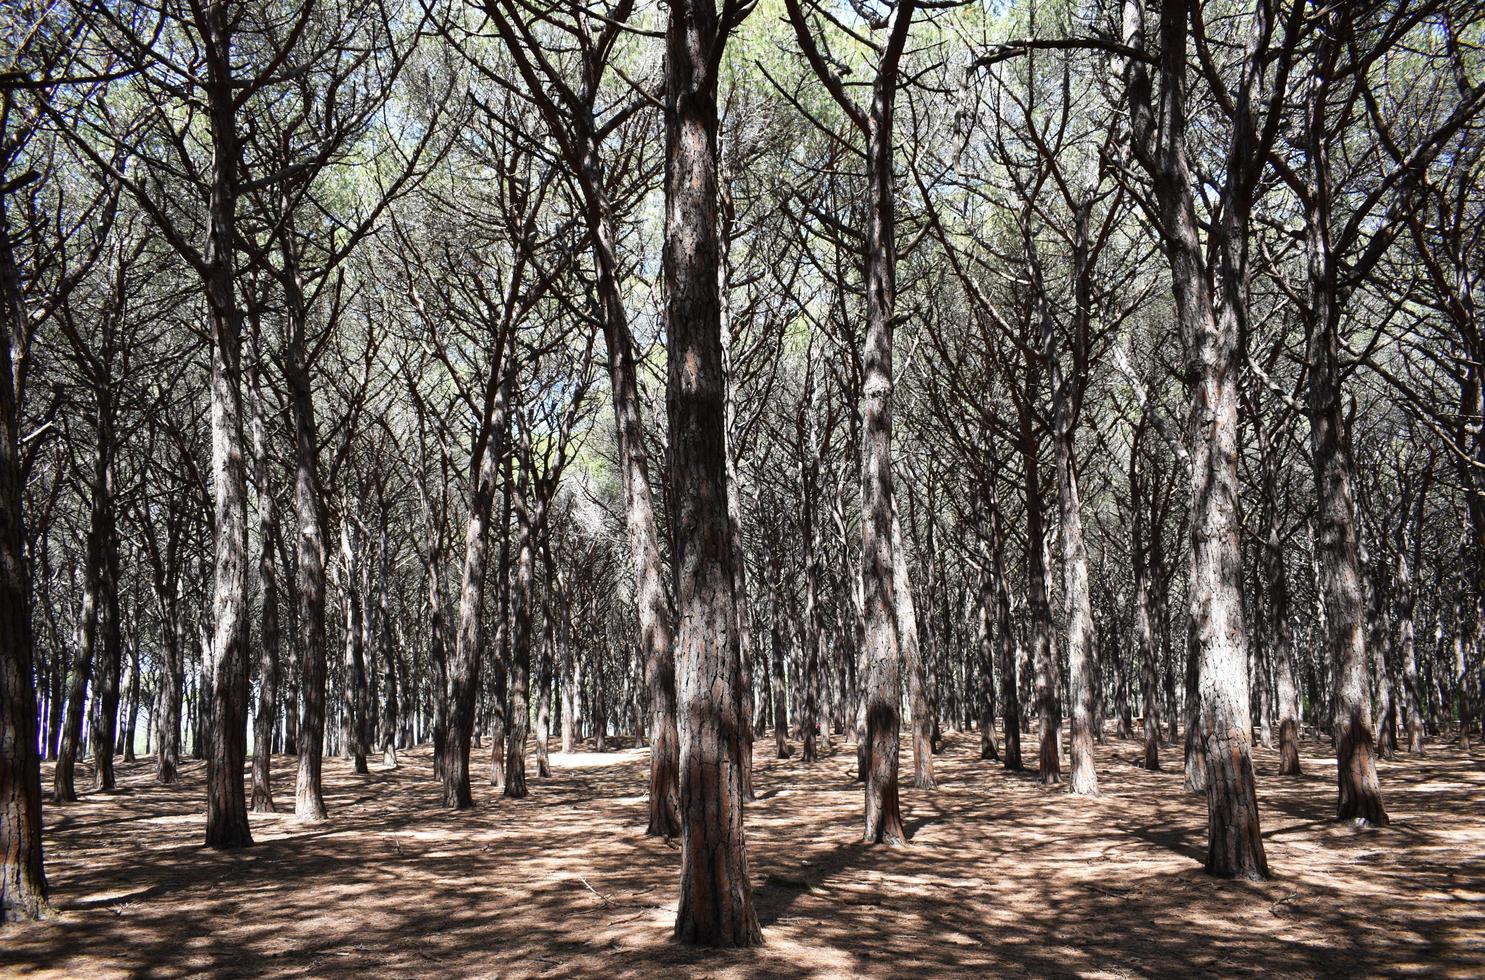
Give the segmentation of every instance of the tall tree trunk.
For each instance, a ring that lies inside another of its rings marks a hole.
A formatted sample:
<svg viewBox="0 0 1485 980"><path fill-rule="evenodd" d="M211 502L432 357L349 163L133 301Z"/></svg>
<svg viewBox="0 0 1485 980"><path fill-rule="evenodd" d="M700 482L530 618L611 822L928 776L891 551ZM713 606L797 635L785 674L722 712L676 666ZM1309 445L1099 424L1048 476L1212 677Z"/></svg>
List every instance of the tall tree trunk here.
<svg viewBox="0 0 1485 980"><path fill-rule="evenodd" d="M248 550L242 384L242 318L237 303L234 262L237 185L240 156L237 142L231 32L234 15L226 2L199 7L208 79L206 89L213 153L208 210L205 285L212 329L210 387L215 546L211 616L210 711L210 750L207 757L207 801L206 844L214 848L234 848L252 844L243 779L249 687L247 595Z"/></svg>
<svg viewBox="0 0 1485 980"><path fill-rule="evenodd" d="M306 341L307 314L297 257L292 216L288 217L281 238L282 277L287 335L284 365L294 428L296 573L294 577L301 668L299 673L301 714L295 740L299 758L295 795L296 819L310 823L327 817L322 788L322 762L325 750L327 660L326 609L327 522L319 468L319 443Z"/></svg>
<svg viewBox="0 0 1485 980"><path fill-rule="evenodd" d="M122 666L122 644L119 598L119 563L113 487L114 434L112 396L105 383L96 385L97 419L90 522L88 578L95 606L92 617L85 617L83 629L94 631L94 638L84 637L84 644L92 642L93 697L90 728L94 765L93 789L107 791L115 788L114 764Z"/></svg>
<svg viewBox="0 0 1485 980"><path fill-rule="evenodd" d="M1144 750L1143 763L1145 769L1152 772L1162 770L1159 759L1160 725L1158 678L1159 670L1155 638L1151 624L1150 570L1147 562L1144 531L1146 522L1143 473L1140 464L1142 436L1146 427L1143 419L1137 427L1130 453L1129 473L1131 529L1131 561L1135 594L1134 622L1136 646L1140 660Z"/></svg>
<svg viewBox="0 0 1485 980"><path fill-rule="evenodd" d="M884 74L880 69L874 86L867 126L867 181L869 209L865 269L867 318L862 355L861 427L862 535L861 573L866 625L863 653L866 763L865 840L870 843L906 843L899 802L900 678L901 642L895 581L896 567L892 531L894 482L892 464L893 399L893 318L896 294L896 259L894 181L892 162L896 74L895 61ZM901 24L912 17L913 0L901 0L891 16ZM902 39L896 41L899 56Z"/></svg>
<svg viewBox="0 0 1485 980"><path fill-rule="evenodd" d="M517 493L515 507L517 523L514 580L511 586L511 617L512 653L509 672L509 716L507 720L504 796L516 798L526 797L528 791L525 768L525 745L529 730L529 682L531 666L531 611L533 596L536 537L541 519L541 502L529 498L540 495L535 479L526 479Z"/></svg>
<svg viewBox="0 0 1485 980"><path fill-rule="evenodd" d="M255 485L258 498L259 561L257 570L260 595L261 632L258 648L259 691L255 718L251 808L253 812L275 812L270 780L273 730L277 707L278 672L280 632L275 546L277 539L276 514L270 476L270 461L265 426L266 409L260 375L263 360L255 317L250 343L251 362L248 373L249 409Z"/></svg>
<svg viewBox="0 0 1485 980"><path fill-rule="evenodd" d="M1379 825L1388 824L1377 775L1372 721L1369 662L1366 647L1363 575L1355 513L1354 470L1341 388L1337 260L1330 248L1331 209L1327 141L1322 133L1326 68L1317 77L1308 150L1312 188L1306 218L1306 254L1309 283L1306 354L1310 372L1307 406L1311 431L1311 456L1318 499L1316 545L1329 648L1334 668L1334 731L1337 756L1338 818ZM1323 45L1333 63L1338 54L1334 44Z"/></svg>
<svg viewBox="0 0 1485 980"><path fill-rule="evenodd" d="M443 805L457 810L473 807L469 768L469 754L476 721L475 709L482 649L481 617L488 556L488 528L493 511L495 488L505 450L505 436L512 378L508 355L502 355L504 342L492 352L491 377L487 380L483 413L471 460L469 506L455 635L454 653L448 667L448 686L444 695L448 702L445 743ZM506 324L510 344L514 345L514 331Z"/></svg>
<svg viewBox="0 0 1485 980"><path fill-rule="evenodd" d="M650 761L647 835L673 837L680 832L674 631L674 617L665 586L644 435L634 346L621 290L620 265L612 206L606 193L596 140L589 138L584 161L585 216L593 246L596 273L595 286L601 305L629 544L636 577L635 602L650 705Z"/></svg>
<svg viewBox="0 0 1485 980"><path fill-rule="evenodd" d="M156 698L156 781L165 786L176 781L180 764L182 691L184 680L183 645L178 615L173 596L166 606L171 612L163 618L160 626L161 652L160 688Z"/></svg>
<svg viewBox="0 0 1485 980"><path fill-rule="evenodd" d="M362 593L362 577L359 529L353 517L347 513L342 520L341 547L344 582L343 588L344 608L344 668L342 690L343 730L345 734L344 754L352 760L355 774L368 774L365 707L367 700L366 634Z"/></svg>
<svg viewBox="0 0 1485 980"><path fill-rule="evenodd" d="M1152 94L1148 67L1132 58L1125 61L1134 151L1151 176L1191 384L1189 424L1191 481L1189 590L1190 598L1190 642L1200 684L1200 740L1206 767L1209 842L1206 870L1218 876L1258 879L1269 876L1260 829L1248 734L1247 634L1243 618L1241 528L1238 505L1238 392L1246 301L1246 225L1253 184L1246 154L1252 151L1248 112L1253 91L1261 81L1250 74L1244 80L1240 110L1235 119L1220 226L1215 230L1222 296L1220 311L1215 308L1208 265L1195 214L1195 187L1188 163L1186 143L1187 6L1167 3L1159 10L1158 98ZM1141 4L1125 4L1124 41L1136 47L1146 42ZM1264 7L1260 6L1247 64L1262 64Z"/></svg>
<svg viewBox="0 0 1485 980"><path fill-rule="evenodd" d="M757 946L763 941L751 897L743 819L741 681L727 502L725 450L725 382L722 362L718 227L716 56L724 37L712 0L675 0L671 8L666 43L666 216L663 267L670 294L667 298L669 446L678 622L676 678L678 698L682 872L675 936L684 943L726 946Z"/></svg>
<svg viewBox="0 0 1485 980"><path fill-rule="evenodd" d="M904 664L908 673L909 701L911 712L911 737L914 765L913 787L921 789L933 789L936 785L933 771L932 748L932 714L929 708L925 667L905 550L902 546L899 516L894 505L891 530L894 561L893 574L897 605L896 611Z"/></svg>
<svg viewBox="0 0 1485 980"><path fill-rule="evenodd" d="M28 322L6 212L6 191L0 190L0 455L0 922L40 919L47 910L47 884L43 868L41 787L37 742L37 705L34 670L29 557L26 553L23 510L24 486L18 446L21 410L14 381L11 345L24 334Z"/></svg>
<svg viewBox="0 0 1485 980"><path fill-rule="evenodd" d="M1041 784L1050 785L1061 782L1060 738L1060 716L1056 655L1054 648L1055 630L1047 589L1047 560L1038 445L1029 412L1023 412L1021 431L1026 498L1027 557L1027 602L1031 645L1030 658L1034 679L1039 740L1038 777ZM1034 377L1028 384L1028 390L1035 391Z"/></svg>
<svg viewBox="0 0 1485 980"><path fill-rule="evenodd" d="M1407 553L1409 546L1406 528L1411 517L1410 508L1405 507L1400 539L1394 555L1394 580L1396 585L1395 612L1397 623L1397 647L1403 673L1402 684L1404 724L1408 754L1421 755L1423 751L1424 723L1422 706L1423 700L1415 638L1415 596Z"/></svg>

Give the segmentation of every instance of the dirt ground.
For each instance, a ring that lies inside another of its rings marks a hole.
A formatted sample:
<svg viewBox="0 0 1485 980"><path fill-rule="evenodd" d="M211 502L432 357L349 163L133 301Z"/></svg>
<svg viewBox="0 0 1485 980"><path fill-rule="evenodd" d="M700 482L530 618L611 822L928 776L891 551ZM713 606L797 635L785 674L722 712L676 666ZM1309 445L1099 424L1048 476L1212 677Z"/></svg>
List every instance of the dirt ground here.
<svg viewBox="0 0 1485 980"><path fill-rule="evenodd" d="M1485 757L1430 743L1426 757L1381 764L1391 828L1359 832L1333 821L1334 764L1314 742L1304 744L1305 776L1280 780L1274 752L1258 751L1262 828L1274 880L1259 885L1212 880L1204 875L1205 799L1183 793L1180 772L1150 773L1136 766L1137 743L1113 741L1097 750L1102 798L1077 798L976 759L977 736L954 735L937 761L937 791L902 790L910 847L873 849L858 843L861 802L849 746L816 765L772 759L772 738L758 740L757 799L746 811L754 895L767 945L750 951L689 950L671 944L679 848L644 836L645 749L553 756L554 777L533 782L528 800L503 800L476 784L476 810L457 814L440 809L427 748L403 753L399 769L355 776L345 761L326 761L328 822L305 827L288 814L253 814L254 848L229 855L203 849L202 764L192 763L176 787L155 786L149 761L121 766L118 791L46 809L46 857L56 915L50 921L0 930L0 973L22 976L451 976L600 975L811 976L932 974L1125 976L1410 974L1485 976ZM293 759L275 759L274 789L281 806L292 803Z"/></svg>

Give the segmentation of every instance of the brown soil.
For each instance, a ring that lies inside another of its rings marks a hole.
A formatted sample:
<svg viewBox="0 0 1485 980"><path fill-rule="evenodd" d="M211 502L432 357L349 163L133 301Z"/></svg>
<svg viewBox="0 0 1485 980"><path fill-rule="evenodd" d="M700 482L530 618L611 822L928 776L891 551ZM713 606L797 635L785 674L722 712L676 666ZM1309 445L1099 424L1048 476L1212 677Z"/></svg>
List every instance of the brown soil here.
<svg viewBox="0 0 1485 980"><path fill-rule="evenodd" d="M1332 820L1334 763L1306 743L1304 777L1280 780L1274 752L1257 753L1262 824L1273 880L1262 884L1223 882L1204 876L1205 800L1183 793L1180 772L1148 773L1134 765L1139 746L1115 741L1097 751L1103 798L1080 799L974 758L978 738L962 734L937 758L938 791L902 790L910 847L890 849L860 845L861 791L848 775L855 755L848 747L816 765L771 759L772 738L758 739L758 799L746 815L756 902L767 946L751 951L686 950L670 943L680 854L673 845L643 837L645 750L553 757L555 773L523 801L499 800L487 786L476 786L477 810L457 814L440 809L426 748L403 754L401 768L358 777L339 759L325 764L329 822L306 827L287 814L252 815L257 847L229 855L203 849L202 767L190 764L177 787L154 786L149 762L120 766L120 790L46 811L46 850L55 918L0 931L0 971L26 976L363 975L605 975L814 976L957 973L1103 976L1485 974L1485 769L1480 758L1430 743L1428 756L1380 765L1391 828L1359 832ZM292 759L275 760L275 793L292 802Z"/></svg>

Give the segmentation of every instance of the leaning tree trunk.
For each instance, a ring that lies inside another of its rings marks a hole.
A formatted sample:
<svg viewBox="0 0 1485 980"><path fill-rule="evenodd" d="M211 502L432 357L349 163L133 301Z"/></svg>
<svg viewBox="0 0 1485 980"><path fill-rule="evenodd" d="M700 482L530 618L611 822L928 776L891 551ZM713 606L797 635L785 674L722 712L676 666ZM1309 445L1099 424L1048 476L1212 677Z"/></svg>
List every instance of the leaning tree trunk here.
<svg viewBox="0 0 1485 980"><path fill-rule="evenodd" d="M650 706L650 762L647 836L673 837L680 831L674 633L674 618L665 585L643 427L636 361L621 286L619 257L611 203L606 193L597 142L589 133L581 183L585 196L584 215L592 244L595 268L595 288L601 307L630 554L636 574L635 603Z"/></svg>
<svg viewBox="0 0 1485 980"><path fill-rule="evenodd" d="M678 622L676 676L678 700L682 871L675 935L683 943L728 946L757 946L763 941L751 897L743 819L741 682L724 457L725 407L719 280L716 72L712 64L720 42L717 10L710 0L678 0L671 10L666 43L666 219L663 264L669 291L667 304L670 488L674 502L673 540Z"/></svg>

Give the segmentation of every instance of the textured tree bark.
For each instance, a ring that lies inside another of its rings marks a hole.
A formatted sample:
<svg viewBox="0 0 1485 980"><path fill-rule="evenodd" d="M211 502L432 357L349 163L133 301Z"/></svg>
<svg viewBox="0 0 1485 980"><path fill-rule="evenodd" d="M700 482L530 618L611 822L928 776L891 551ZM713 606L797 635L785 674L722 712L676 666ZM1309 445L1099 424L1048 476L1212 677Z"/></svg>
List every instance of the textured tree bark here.
<svg viewBox="0 0 1485 980"><path fill-rule="evenodd" d="M1394 580L1396 585L1395 612L1397 623L1397 646L1403 673L1402 684L1404 725L1408 753L1414 756L1423 754L1424 722L1422 711L1423 701L1415 637L1415 596L1408 557L1409 543L1407 528L1412 508L1404 506L1403 511L1406 516L1400 523L1399 540L1394 556Z"/></svg>
<svg viewBox="0 0 1485 980"><path fill-rule="evenodd" d="M18 448L20 411L14 380L11 339L22 335L27 320L6 212L6 193L0 189L0 453L0 922L40 919L48 910L42 846L42 806L37 737L37 705L34 676L30 568L25 546L23 506L24 488Z"/></svg>
<svg viewBox="0 0 1485 980"><path fill-rule="evenodd" d="M285 331L284 372L291 410L294 442L294 467L295 571L293 579L300 660L300 714L295 741L298 757L295 793L295 817L305 823L326 819L321 777L325 743L327 662L326 607L327 525L319 462L319 440L306 340L307 316L296 248L293 218L286 204L286 217L280 239L280 284L285 305Z"/></svg>
<svg viewBox="0 0 1485 980"><path fill-rule="evenodd" d="M900 522L894 505L891 528L894 561L893 576L897 604L896 612L905 668L908 673L909 701L911 712L911 738L914 765L913 786L920 789L936 788L932 756L932 714L928 701L924 658L919 637L918 624L905 552L902 546Z"/></svg>
<svg viewBox="0 0 1485 980"><path fill-rule="evenodd" d="M718 227L716 57L727 33L711 0L672 0L666 39L666 213L663 263L667 295L669 449L678 625L676 670L680 735L681 884L675 935L683 943L725 946L756 946L763 941L752 901L743 822L741 679L727 502L725 451L725 381L722 362Z"/></svg>
<svg viewBox="0 0 1485 980"><path fill-rule="evenodd" d="M254 321L250 344L251 363L248 372L249 409L255 486L258 498L259 557L257 570L260 599L261 633L258 646L259 691L255 714L251 806L252 812L275 812L270 779L273 729L277 707L280 633L276 560L274 550L277 539L276 514L270 476L270 463L264 420L266 411L260 376L263 359L259 346L258 325Z"/></svg>
<svg viewBox="0 0 1485 980"><path fill-rule="evenodd" d="M1335 708L1333 720L1337 758L1337 818L1378 825L1388 824L1377 775L1371 712L1370 676L1365 633L1364 590L1359 538L1355 522L1354 465L1350 452L1348 424L1342 405L1337 261L1330 249L1331 208L1327 141L1322 134L1326 67L1321 67L1312 97L1316 118L1309 127L1310 192L1306 217L1306 259L1309 282L1306 353L1310 371L1307 403L1311 432L1311 456L1318 499L1316 545L1329 646L1334 667ZM1333 43L1322 45L1332 64L1340 54Z"/></svg>
<svg viewBox="0 0 1485 980"><path fill-rule="evenodd" d="M89 637L96 637L96 593L90 588L85 587L81 612L80 640L76 647L68 673L63 724L53 774L53 800L59 803L77 801L78 795L75 786L75 764L82 746L83 724L86 707L86 685L91 668L95 642Z"/></svg>
<svg viewBox="0 0 1485 980"><path fill-rule="evenodd" d="M354 518L348 514L343 519L341 532L344 614L343 642L344 646L342 701L345 741L342 753L353 762L354 773L368 775L366 706L367 700L366 628L362 590L362 560L359 530Z"/></svg>
<svg viewBox="0 0 1485 980"><path fill-rule="evenodd" d="M1142 62L1126 59L1126 82L1135 154L1152 178L1191 385L1190 641L1199 689L1198 745L1206 768L1209 842L1206 870L1223 877L1266 878L1268 873L1260 830L1248 735L1247 636L1243 619L1241 529L1238 502L1238 394L1246 300L1246 225L1252 190L1249 102L1262 77L1246 76L1242 90L1242 110L1235 115L1222 219L1215 232L1222 290L1220 310L1214 305L1207 259L1196 220L1193 180L1186 157L1187 7L1169 3L1160 10L1158 68L1159 98L1153 96L1148 70ZM1125 4L1124 41L1136 49L1146 41L1141 4ZM1264 7L1259 4L1248 64L1259 64L1266 37Z"/></svg>
<svg viewBox="0 0 1485 980"><path fill-rule="evenodd" d="M122 640L118 591L119 563L113 483L114 430L112 396L107 383L95 383L97 445L94 450L94 469L91 490L87 577L93 605L92 614L83 616L83 644L92 646L93 695L90 730L94 767L93 790L109 791L115 788L114 758L116 750L122 657Z"/></svg>
<svg viewBox="0 0 1485 980"><path fill-rule="evenodd" d="M1378 756L1385 760L1395 759L1397 752L1396 724L1397 720L1397 703L1389 620L1384 585L1373 565L1367 551L1363 550L1360 561L1367 572L1365 578L1365 591L1367 598L1368 647L1371 658L1374 688L1377 693L1377 720L1376 745Z"/></svg>
<svg viewBox="0 0 1485 980"><path fill-rule="evenodd" d="M535 539L540 521L540 503L527 498L539 494L534 480L526 479L516 493L514 510L516 518L516 554L510 600L511 604L510 627L512 639L512 653L509 672L509 707L505 744L505 777L503 795L520 799L528 794L525 766L525 745L529 730L529 681L531 666L531 611L534 583Z"/></svg>
<svg viewBox="0 0 1485 980"><path fill-rule="evenodd" d="M448 666L447 721L443 767L443 805L451 809L465 809L473 806L469 767L470 748L476 721L475 708L482 650L481 616L488 557L488 529L494 506L495 489L503 457L512 379L504 342L492 352L491 377L487 380L483 416L472 455L470 474L470 501L463 559L453 655ZM514 344L514 331L507 326L509 344Z"/></svg>
<svg viewBox="0 0 1485 980"><path fill-rule="evenodd" d="M1145 533L1146 511L1143 474L1140 462L1142 438L1146 425L1143 419L1137 427L1130 453L1129 475L1131 530L1131 562L1135 593L1134 624L1135 638L1141 669L1141 696L1143 704L1143 766L1149 771L1161 771L1159 758L1160 724L1158 678L1159 670L1155 640L1151 624L1150 575L1146 557Z"/></svg>
<svg viewBox="0 0 1485 980"><path fill-rule="evenodd" d="M1047 589L1047 559L1038 445L1029 413L1023 412L1021 431L1026 496L1027 554L1027 603L1029 616L1030 658L1034 679L1034 691L1039 737L1038 777L1041 784L1050 785L1061 783L1060 736L1061 713L1059 704L1056 656L1054 648L1055 630ZM1028 389L1034 391L1036 384L1034 377L1028 381Z"/></svg>
<svg viewBox="0 0 1485 980"><path fill-rule="evenodd" d="M866 250L867 319L862 356L863 382L860 413L862 429L862 581L866 627L863 655L865 667L866 773L865 840L871 843L905 844L898 792L900 721L899 658L902 650L894 578L896 571L892 534L893 503L892 440L893 412L893 314L895 303L896 243L892 161L896 68L895 62L880 71L873 89L867 129L867 166L869 211ZM913 8L912 0L900 0L891 15L903 31L891 30L899 56Z"/></svg>
<svg viewBox="0 0 1485 980"><path fill-rule="evenodd" d="M605 197L599 207L590 206L590 232L596 243L597 289L603 306L605 339L626 508L626 528L636 575L636 607L650 706L650 761L647 836L674 837L680 830L679 771L673 614L665 587L644 436L633 343L620 289L613 220Z"/></svg>
<svg viewBox="0 0 1485 980"><path fill-rule="evenodd" d="M207 847L234 848L252 844L243 775L246 753L246 723L249 688L247 597L248 557L242 383L242 319L235 291L236 204L239 164L231 35L234 15L226 2L214 2L197 8L207 73L206 96L212 143L212 155L204 281L212 328L210 389L215 545L211 615L210 712L210 750L207 755Z"/></svg>
<svg viewBox="0 0 1485 980"><path fill-rule="evenodd" d="M1094 636L1087 556L1076 472L1075 445L1076 410L1073 391L1063 376L1053 319L1030 229L1022 229L1030 260L1027 264L1040 330L1041 352L1048 374L1054 408L1052 430L1057 483L1058 518L1068 645L1068 690L1071 712L1069 791L1078 795L1099 796L1098 780L1093 760ZM1088 215L1082 207L1077 216L1077 239L1086 254ZM1085 305L1079 317L1087 317L1087 297L1080 288L1080 301ZM1043 732L1043 754L1047 748L1047 736ZM1048 774L1043 766L1043 782Z"/></svg>
<svg viewBox="0 0 1485 980"><path fill-rule="evenodd" d="M995 693L994 668L998 638L994 618L995 595L991 572L986 571L982 573L978 607L980 627L977 679L978 725L980 739L980 758L984 760L1000 760L1000 754L995 735Z"/></svg>
<svg viewBox="0 0 1485 980"><path fill-rule="evenodd" d="M583 49L580 85L573 89L557 82L549 63L529 57L525 48L535 37L516 28L520 16L509 3L486 5L534 99L578 182L594 263L594 288L599 300L607 357L630 550L636 576L635 600L649 696L651 760L647 835L670 837L679 832L679 806L673 614L665 587L649 472L633 344L623 298L613 203L603 168L600 135L595 126L600 85L614 39L633 9L627 4L615 9L601 36L589 39ZM570 97L559 102L551 93L561 87Z"/></svg>

